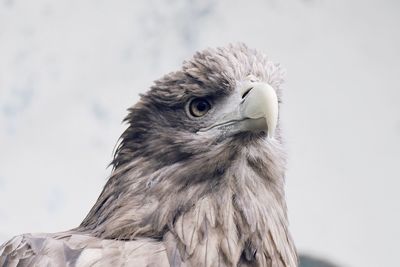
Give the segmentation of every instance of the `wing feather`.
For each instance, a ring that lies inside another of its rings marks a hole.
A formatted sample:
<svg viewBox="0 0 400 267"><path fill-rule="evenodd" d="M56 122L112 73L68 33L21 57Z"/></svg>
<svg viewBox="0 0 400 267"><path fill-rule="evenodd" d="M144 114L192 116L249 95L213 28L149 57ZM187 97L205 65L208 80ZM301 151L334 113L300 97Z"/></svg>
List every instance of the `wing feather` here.
<svg viewBox="0 0 400 267"><path fill-rule="evenodd" d="M169 266L167 257L164 245L160 242L150 239L141 239L129 241L101 239L86 235L66 232L57 234L26 234L15 237L0 247L0 266L10 267L41 266L63 266L67 267L104 266Z"/></svg>

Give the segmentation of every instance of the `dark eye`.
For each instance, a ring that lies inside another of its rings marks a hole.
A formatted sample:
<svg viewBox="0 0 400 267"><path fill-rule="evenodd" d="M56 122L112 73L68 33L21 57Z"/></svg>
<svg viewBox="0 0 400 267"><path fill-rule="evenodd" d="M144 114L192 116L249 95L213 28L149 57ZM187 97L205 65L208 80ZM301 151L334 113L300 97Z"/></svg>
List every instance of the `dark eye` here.
<svg viewBox="0 0 400 267"><path fill-rule="evenodd" d="M193 100L192 100L189 106L189 110L191 115L195 117L199 117L203 116L211 109L211 105L210 104L206 99L202 98L197 98Z"/></svg>

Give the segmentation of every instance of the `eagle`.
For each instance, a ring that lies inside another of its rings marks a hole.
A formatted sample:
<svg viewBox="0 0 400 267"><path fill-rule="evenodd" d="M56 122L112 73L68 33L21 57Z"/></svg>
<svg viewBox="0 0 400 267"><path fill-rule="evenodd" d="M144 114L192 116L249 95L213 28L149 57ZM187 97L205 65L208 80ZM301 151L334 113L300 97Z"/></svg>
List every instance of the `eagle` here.
<svg viewBox="0 0 400 267"><path fill-rule="evenodd" d="M95 204L79 226L65 232L18 235L0 247L0 266L248 266L293 267L298 265L297 253L289 229L284 187L285 181L286 156L281 135L280 119L281 87L285 73L280 65L272 62L261 52L239 43L216 48L209 48L195 53L192 58L183 62L181 69L170 73L155 81L147 92L141 95L139 101L129 109L125 120L127 127L121 136L112 161L112 172Z"/></svg>

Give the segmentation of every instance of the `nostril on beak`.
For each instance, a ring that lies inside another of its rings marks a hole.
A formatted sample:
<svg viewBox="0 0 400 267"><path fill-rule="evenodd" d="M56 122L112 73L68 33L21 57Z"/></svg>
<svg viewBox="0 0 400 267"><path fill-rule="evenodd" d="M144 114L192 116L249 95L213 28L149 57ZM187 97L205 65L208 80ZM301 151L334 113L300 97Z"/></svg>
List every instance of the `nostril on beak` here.
<svg viewBox="0 0 400 267"><path fill-rule="evenodd" d="M243 93L242 98L243 100L253 88L252 86L251 88L249 88Z"/></svg>

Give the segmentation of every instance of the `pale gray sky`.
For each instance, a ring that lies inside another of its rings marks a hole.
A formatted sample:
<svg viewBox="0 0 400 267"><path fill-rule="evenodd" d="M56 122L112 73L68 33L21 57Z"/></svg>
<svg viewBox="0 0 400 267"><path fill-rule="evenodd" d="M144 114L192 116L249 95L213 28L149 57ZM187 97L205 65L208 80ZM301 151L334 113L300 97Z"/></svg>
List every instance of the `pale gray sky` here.
<svg viewBox="0 0 400 267"><path fill-rule="evenodd" d="M144 91L160 76L179 67L182 61L198 49L240 41L264 51L287 69L287 81L284 87L283 121L289 158L287 178L287 191L291 228L299 250L325 256L346 266L392 266L397 263L397 252L400 239L400 195L398 191L400 184L400 82L400 1L297 0L231 1L226 0L164 1L158 0L136 1L61 0L55 1L1 0L0 5L0 242L22 232L55 232L78 225L95 201L110 171L106 166L110 162L113 148L124 127L121 123L127 108L136 102L139 93Z"/></svg>

